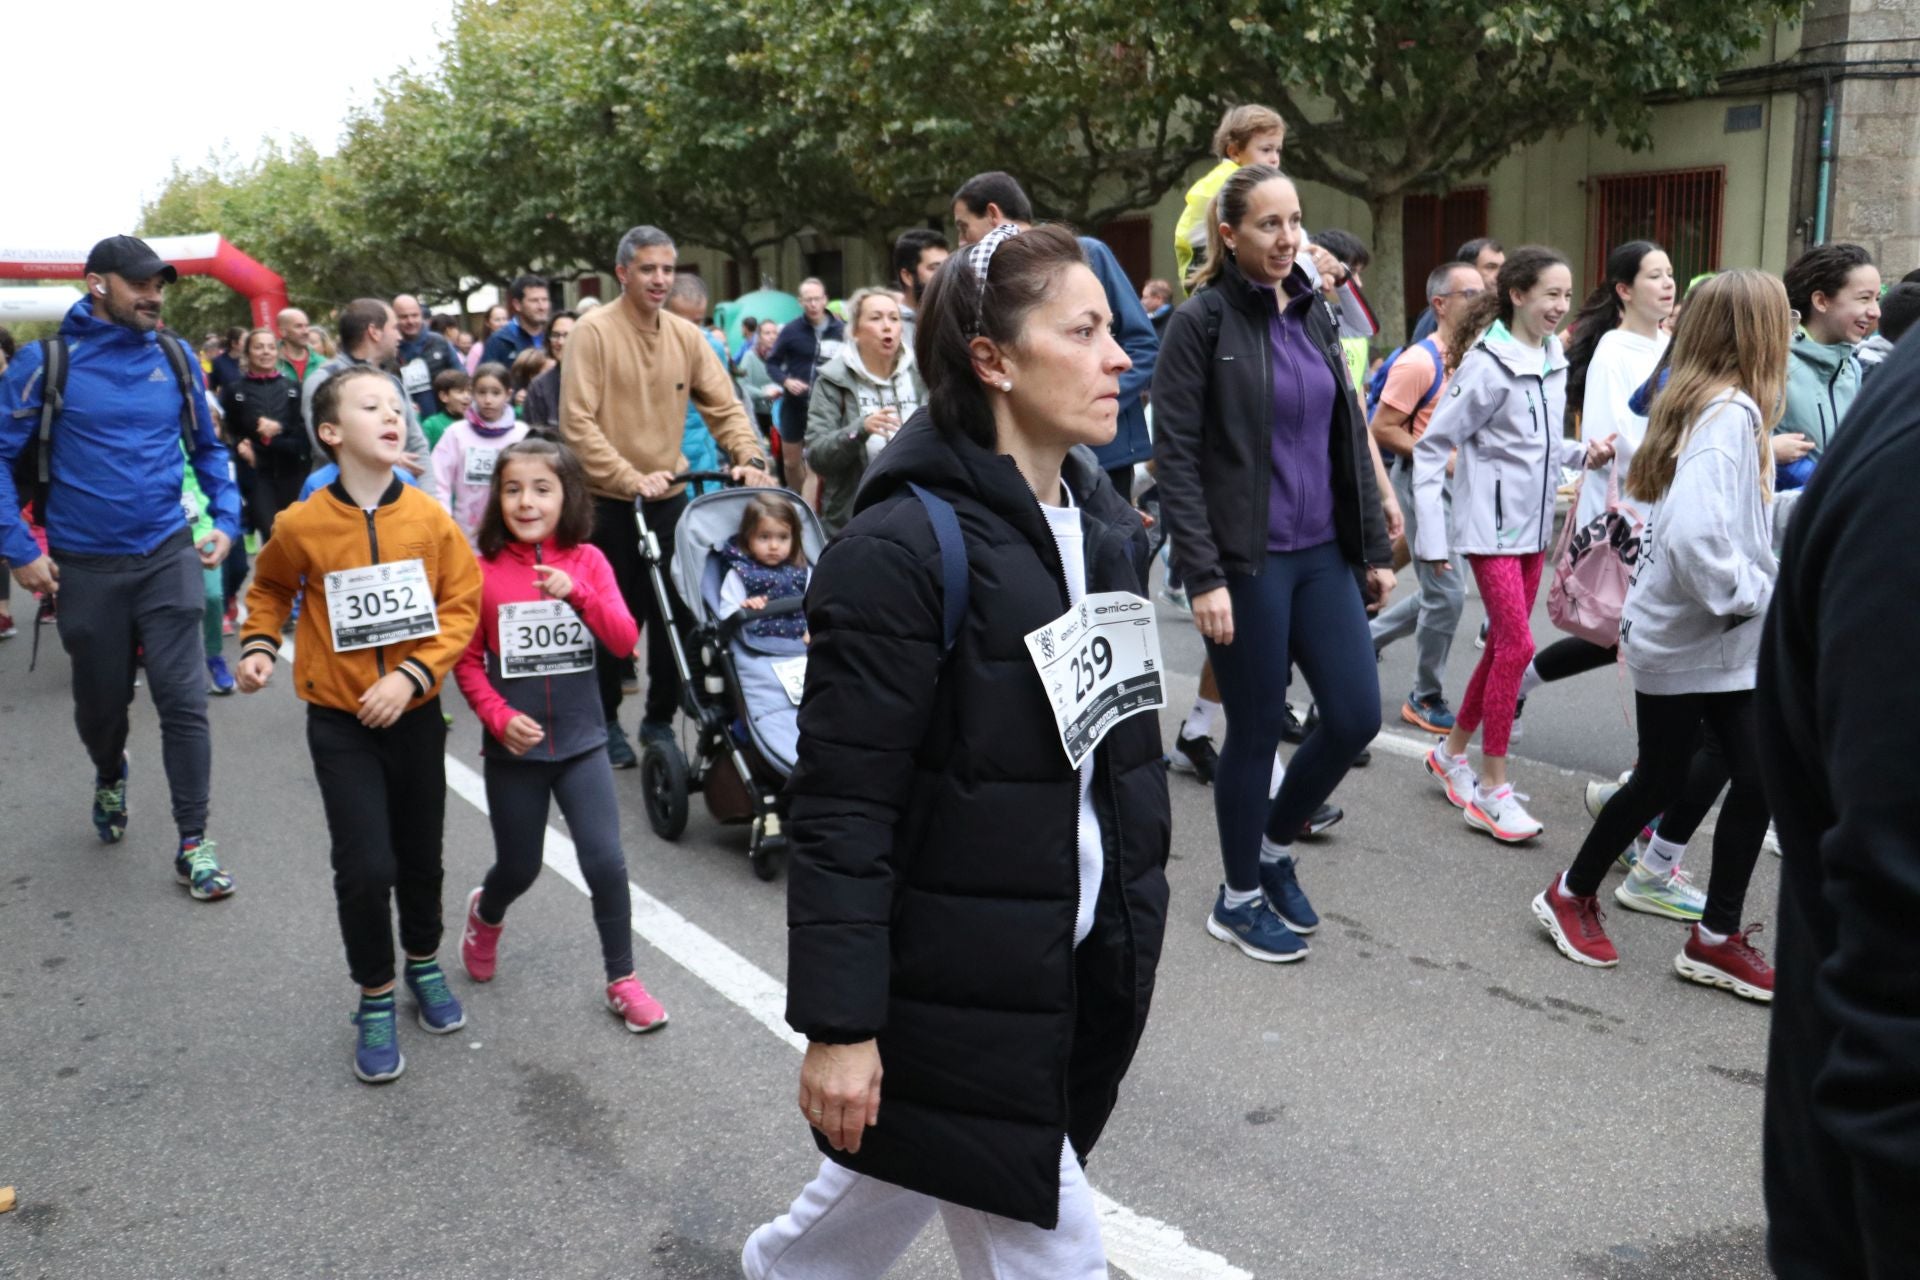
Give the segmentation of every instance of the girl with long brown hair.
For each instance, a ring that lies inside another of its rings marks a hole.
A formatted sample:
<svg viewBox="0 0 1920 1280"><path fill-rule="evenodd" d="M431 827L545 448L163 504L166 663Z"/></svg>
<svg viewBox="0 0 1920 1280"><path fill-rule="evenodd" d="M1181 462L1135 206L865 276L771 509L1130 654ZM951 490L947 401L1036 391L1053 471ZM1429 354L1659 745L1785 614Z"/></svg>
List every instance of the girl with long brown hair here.
<svg viewBox="0 0 1920 1280"><path fill-rule="evenodd" d="M1628 493L1651 508L1637 567L1623 611L1620 646L1635 688L1640 761L1631 778L1603 808L1571 867L1533 900L1533 912L1569 960L1610 968L1619 958L1602 925L1596 893L1609 863L1651 819L1679 799L1703 725L1712 727L1726 754L1733 782L1716 827L1712 871L1703 919L1693 929L1674 966L1684 978L1762 1002L1772 999L1772 970L1740 925L1744 897L1770 819L1758 759L1753 699L1762 626L1778 568L1770 545L1774 458L1769 439L1783 408L1791 324L1786 292L1778 278L1756 270L1735 270L1706 283L1690 304L1674 339L1670 381L1658 398L1628 477Z"/></svg>

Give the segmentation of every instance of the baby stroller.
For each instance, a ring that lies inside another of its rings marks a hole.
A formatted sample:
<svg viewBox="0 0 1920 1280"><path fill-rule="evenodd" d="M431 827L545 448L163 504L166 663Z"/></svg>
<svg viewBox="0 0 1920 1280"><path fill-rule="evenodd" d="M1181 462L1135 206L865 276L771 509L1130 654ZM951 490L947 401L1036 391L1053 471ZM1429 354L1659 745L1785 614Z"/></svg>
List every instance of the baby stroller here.
<svg viewBox="0 0 1920 1280"><path fill-rule="evenodd" d="M676 482L716 480L728 486L692 499L677 524L670 584L657 538L641 522L643 555L661 616L673 619L667 631L682 686L682 708L692 728L690 757L674 739L647 743L639 766L649 824L662 839L676 840L687 823L690 792L700 790L714 819L729 824L752 822L749 855L754 872L765 881L776 877L785 863L782 788L794 765L797 746L797 704L806 646L803 640L749 635L747 623L801 611L800 598L772 601L765 610L743 609L721 620L720 591L727 567L717 550L739 531L745 504L756 496L773 494L790 502L800 514L803 547L809 564L816 563L827 541L816 517L801 498L790 491L740 486L725 472L691 472L675 477Z"/></svg>

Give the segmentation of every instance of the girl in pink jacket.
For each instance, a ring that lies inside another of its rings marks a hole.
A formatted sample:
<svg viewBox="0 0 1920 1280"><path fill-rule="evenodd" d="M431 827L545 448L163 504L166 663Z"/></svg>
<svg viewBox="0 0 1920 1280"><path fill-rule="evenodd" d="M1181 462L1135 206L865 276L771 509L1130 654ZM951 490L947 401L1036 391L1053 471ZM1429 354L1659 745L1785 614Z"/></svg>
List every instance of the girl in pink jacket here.
<svg viewBox="0 0 1920 1280"><path fill-rule="evenodd" d="M431 455L435 492L476 549L477 532L494 491L493 472L502 450L528 436L529 428L517 420L512 409L507 368L494 362L480 365L472 379L472 401L464 417L453 421L445 428Z"/></svg>
<svg viewBox="0 0 1920 1280"><path fill-rule="evenodd" d="M635 651L639 633L603 554L589 542L593 506L581 465L567 447L535 437L501 448L476 537L484 583L480 624L453 674L484 728L481 754L497 859L481 885L469 895L460 956L477 983L493 979L506 910L532 884L541 869L550 801L559 801L589 890L605 966L607 1006L636 1034L663 1026L668 1017L634 971L628 881L594 662L596 642L623 659Z"/></svg>

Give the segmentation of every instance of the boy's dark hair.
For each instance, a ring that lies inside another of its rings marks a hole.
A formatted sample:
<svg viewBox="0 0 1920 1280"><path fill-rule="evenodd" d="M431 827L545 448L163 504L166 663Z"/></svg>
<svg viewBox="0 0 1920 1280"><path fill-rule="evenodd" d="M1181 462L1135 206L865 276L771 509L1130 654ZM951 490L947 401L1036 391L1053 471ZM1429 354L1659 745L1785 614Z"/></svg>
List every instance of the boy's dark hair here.
<svg viewBox="0 0 1920 1280"><path fill-rule="evenodd" d="M1920 268L1916 268L1902 277L1900 283L1907 284L1913 284L1920 283Z"/></svg>
<svg viewBox="0 0 1920 1280"><path fill-rule="evenodd" d="M973 176L954 193L953 203L963 203L972 216L983 216L989 204L996 205L1008 221L1030 223L1034 217L1032 204L1020 184L1010 175L1002 171L990 171Z"/></svg>
<svg viewBox="0 0 1920 1280"><path fill-rule="evenodd" d="M512 370L505 364L495 361L488 361L480 364L473 370L472 379L474 383L485 377L495 378L504 388L513 389Z"/></svg>
<svg viewBox="0 0 1920 1280"><path fill-rule="evenodd" d="M508 287L508 298L511 303L522 303L527 290L532 288L549 289L549 283L545 278L530 274L525 274L515 278Z"/></svg>
<svg viewBox="0 0 1920 1280"><path fill-rule="evenodd" d="M807 565L803 540L803 526L797 511L789 500L772 495L760 494L753 497L745 505L737 537L742 551L747 551L746 543L763 522L771 521L785 525L791 534L790 553L785 563L796 568Z"/></svg>
<svg viewBox="0 0 1920 1280"><path fill-rule="evenodd" d="M1347 231L1339 229L1324 229L1312 232L1312 243L1326 250L1352 271L1361 271L1370 265L1371 255L1365 244L1356 236Z"/></svg>
<svg viewBox="0 0 1920 1280"><path fill-rule="evenodd" d="M492 559L514 540L502 514L502 488L510 462L521 457L544 462L558 478L564 498L552 537L561 548L571 548L589 541L593 528L593 504L584 469L575 454L564 443L530 436L501 449L496 460L488 501L476 534L476 543L482 556Z"/></svg>
<svg viewBox="0 0 1920 1280"><path fill-rule="evenodd" d="M371 365L356 365L344 369L330 376L316 389L312 404L312 419L315 442L330 461L338 461L333 447L319 435L319 427L324 424L339 424L340 403L346 393L346 388L355 382L372 379L381 381L385 385L392 386L394 381L391 375Z"/></svg>
<svg viewBox="0 0 1920 1280"><path fill-rule="evenodd" d="M359 345L369 331L385 326L391 313L387 302L374 298L361 298L353 301L341 310L338 320L339 345L341 350L349 352Z"/></svg>
<svg viewBox="0 0 1920 1280"><path fill-rule="evenodd" d="M993 417L987 393L975 371L970 340L984 336L999 344L1017 347L1029 313L1043 301L1062 273L1074 264L1086 265L1086 256L1069 228L1045 224L1004 240L992 255L987 270L987 286L982 294L966 254L954 254L941 268L923 295L914 351L928 390L928 406L935 426L949 437L963 437L989 450L994 444Z"/></svg>
<svg viewBox="0 0 1920 1280"><path fill-rule="evenodd" d="M10 361L14 358L17 349L16 340L10 331L4 326L0 326L0 355L4 356L6 360Z"/></svg>
<svg viewBox="0 0 1920 1280"><path fill-rule="evenodd" d="M1920 282L1903 281L1891 288L1882 300L1879 332L1891 342L1898 343L1920 317Z"/></svg>
<svg viewBox="0 0 1920 1280"><path fill-rule="evenodd" d="M924 251L929 248L950 249L950 244L940 231L927 228L912 228L898 237L893 247L892 260L896 284L904 285L910 292L915 288L917 271Z"/></svg>
<svg viewBox="0 0 1920 1280"><path fill-rule="evenodd" d="M428 319L428 331L447 337L460 330L460 317L450 314L435 314Z"/></svg>
<svg viewBox="0 0 1920 1280"><path fill-rule="evenodd" d="M756 317L749 315L743 317L740 322L742 332L749 335L756 334L760 323Z"/></svg>
<svg viewBox="0 0 1920 1280"><path fill-rule="evenodd" d="M1840 293L1852 271L1861 266L1873 265L1871 255L1865 248L1855 244L1839 242L1819 245L1803 253L1784 273L1783 280L1788 293L1790 306L1801 313L1803 321L1812 317L1812 294L1821 293L1832 298Z"/></svg>
<svg viewBox="0 0 1920 1280"><path fill-rule="evenodd" d="M549 326L556 320L565 319L577 322L580 317L579 313L569 307L555 312L550 315L548 322Z"/></svg>
<svg viewBox="0 0 1920 1280"><path fill-rule="evenodd" d="M442 398L450 392L457 390L471 390L472 376L462 368L447 368L436 374L431 384L437 398Z"/></svg>

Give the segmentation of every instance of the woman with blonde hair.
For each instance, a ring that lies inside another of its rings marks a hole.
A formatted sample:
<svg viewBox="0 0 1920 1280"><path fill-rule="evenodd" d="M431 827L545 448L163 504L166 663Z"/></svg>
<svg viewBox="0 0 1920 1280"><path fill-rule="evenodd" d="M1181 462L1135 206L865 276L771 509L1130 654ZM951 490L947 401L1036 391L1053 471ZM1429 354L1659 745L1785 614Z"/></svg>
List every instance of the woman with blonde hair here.
<svg viewBox="0 0 1920 1280"><path fill-rule="evenodd" d="M1747 887L1770 819L1757 750L1754 697L1762 625L1778 571L1770 540L1774 460L1769 438L1782 413L1792 326L1786 291L1777 277L1747 268L1722 274L1700 288L1674 337L1668 385L1654 403L1650 422L1629 471L1627 493L1651 507L1635 574L1623 610L1620 645L1635 688L1640 761L1631 778L1603 808L1571 867L1533 900L1533 912L1569 960L1609 968L1619 959L1601 924L1597 891L1608 866L1649 820L1679 799L1703 725L1712 727L1726 754L1733 782L1717 824L1705 912L1674 963L1682 977L1754 1000L1771 1000L1773 971L1739 924Z"/></svg>

